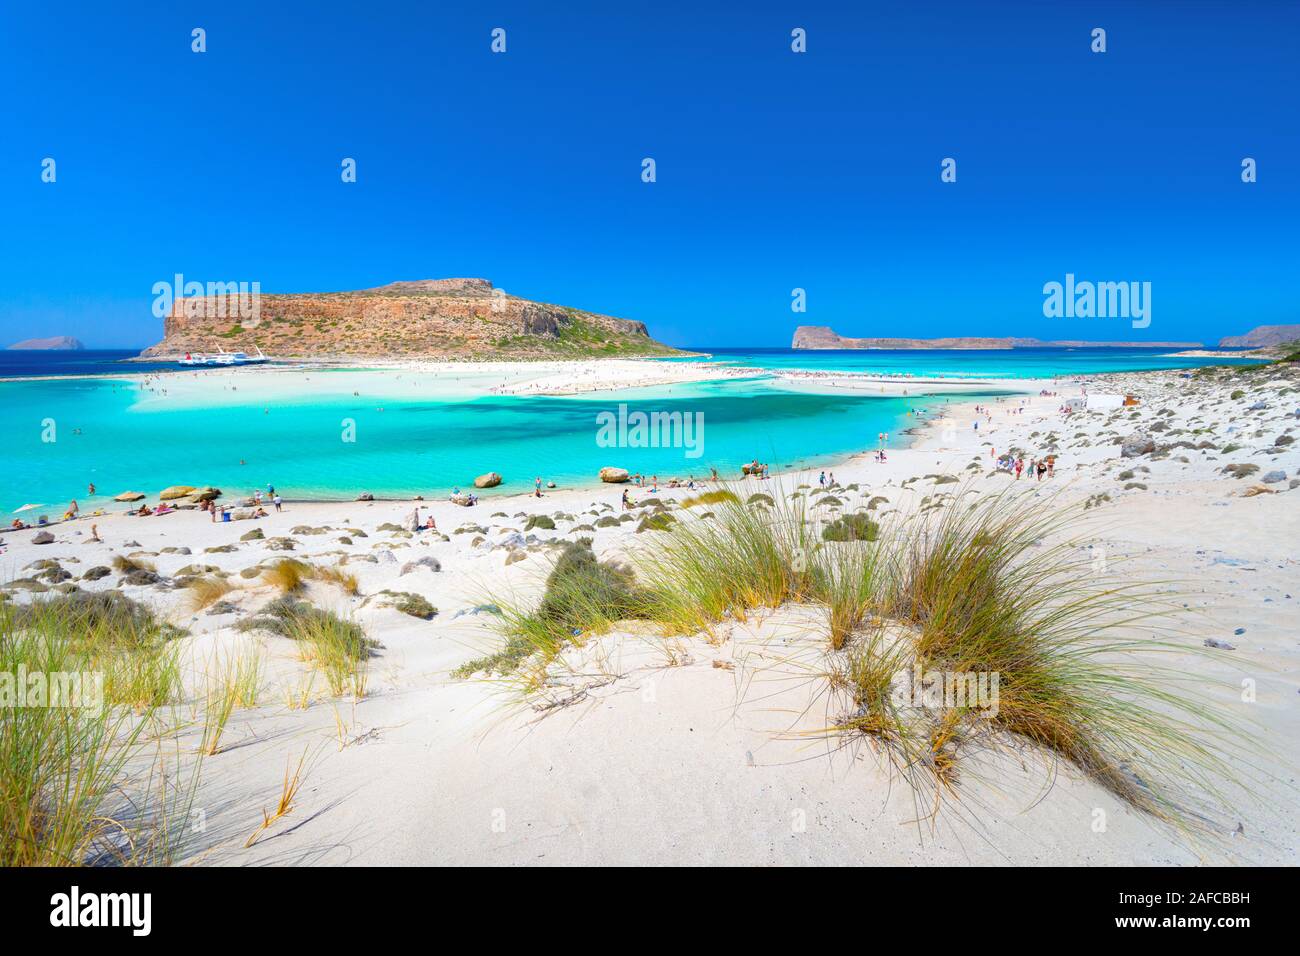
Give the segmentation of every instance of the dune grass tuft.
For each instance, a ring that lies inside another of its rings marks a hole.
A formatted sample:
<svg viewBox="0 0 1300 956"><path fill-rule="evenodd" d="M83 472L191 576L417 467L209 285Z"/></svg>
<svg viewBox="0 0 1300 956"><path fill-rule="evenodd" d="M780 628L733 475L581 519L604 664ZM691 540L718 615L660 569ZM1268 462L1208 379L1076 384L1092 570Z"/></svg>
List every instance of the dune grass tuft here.
<svg viewBox="0 0 1300 956"><path fill-rule="evenodd" d="M361 626L328 611L286 595L269 602L256 616L240 622L236 627L240 630L262 629L299 642L299 654L323 673L332 693L336 696L350 692L358 699L365 696L368 684L368 661L383 645L367 636Z"/></svg>
<svg viewBox="0 0 1300 956"><path fill-rule="evenodd" d="M737 503L739 500L736 494L728 489L715 489L682 499L681 507L689 509L698 506L719 504L725 502Z"/></svg>
<svg viewBox="0 0 1300 956"><path fill-rule="evenodd" d="M720 622L792 603L820 605L826 614L825 678L841 708L827 732L848 741L864 736L885 750L909 783L938 797L956 787L964 755L978 748L1011 749L1029 742L1048 758L1066 761L1133 807L1174 824L1197 827L1214 795L1213 781L1233 781L1226 740L1241 744L1238 728L1157 659L1163 654L1195 652L1176 629L1179 606L1162 582L1137 582L1095 567L1074 536L1077 510L1003 494L968 505L948 503L907 516L892 516L887 527L871 521L818 520L797 497L760 509L720 499L711 520L685 520L646 541L629 567L599 563L587 544L576 546L557 562L540 605L531 610L501 602L506 645L497 655L464 665L460 675L491 669L507 672L528 658L546 663L567 643L608 630L620 619L641 618L656 622L667 635L711 635ZM916 675L923 692L900 693L909 676ZM929 694L934 673L944 678L939 695Z"/></svg>
<svg viewBox="0 0 1300 956"><path fill-rule="evenodd" d="M499 629L505 639L505 647L493 654L466 662L453 672L453 676L463 678L478 672L511 674L527 659L536 655L543 667L568 644L581 644L587 635L606 632L617 621L646 616L646 594L636 586L632 569L616 562L597 560L588 537L567 543L548 574L543 598L535 609L530 610L496 596L489 602L500 609Z"/></svg>
<svg viewBox="0 0 1300 956"><path fill-rule="evenodd" d="M114 592L87 594L83 591L22 606L0 605L0 674L41 675L46 690L39 699L10 700L0 720L0 866L58 866L108 862L162 862L169 840L168 826L154 815L159 806L146 800L134 806L131 820L114 820L111 813L121 806L130 763L144 750L143 736L158 708L177 697L181 675L172 639L182 633L158 620L149 609Z"/></svg>

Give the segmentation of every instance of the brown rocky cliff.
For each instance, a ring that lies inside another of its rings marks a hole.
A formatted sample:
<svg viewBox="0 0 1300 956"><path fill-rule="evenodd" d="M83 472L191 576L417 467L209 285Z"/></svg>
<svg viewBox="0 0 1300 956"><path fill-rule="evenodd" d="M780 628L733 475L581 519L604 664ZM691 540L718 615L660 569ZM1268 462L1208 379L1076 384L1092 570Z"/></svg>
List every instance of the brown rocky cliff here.
<svg viewBox="0 0 1300 956"><path fill-rule="evenodd" d="M363 291L313 294L261 294L254 317L246 304L242 314L237 296L178 299L164 322L164 339L141 354L148 357L223 350L252 352L255 346L271 357L376 356L460 357L671 354L674 350L651 339L644 323L515 297L494 288L489 280L468 278L398 282Z"/></svg>

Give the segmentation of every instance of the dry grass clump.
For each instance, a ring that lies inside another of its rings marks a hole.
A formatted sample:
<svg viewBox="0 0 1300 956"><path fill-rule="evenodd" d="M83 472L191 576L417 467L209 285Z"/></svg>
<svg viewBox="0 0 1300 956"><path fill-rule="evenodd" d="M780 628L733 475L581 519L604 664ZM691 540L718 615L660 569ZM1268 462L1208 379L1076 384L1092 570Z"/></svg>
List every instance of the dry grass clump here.
<svg viewBox="0 0 1300 956"><path fill-rule="evenodd" d="M224 578L216 575L205 575L192 578L185 584L190 593L190 605L194 611L199 611L212 605L235 589L234 585Z"/></svg>
<svg viewBox="0 0 1300 956"><path fill-rule="evenodd" d="M300 591L311 577L311 566L299 559L283 559L267 567L262 573L262 578L265 583L276 588L283 594L288 595Z"/></svg>
<svg viewBox="0 0 1300 956"><path fill-rule="evenodd" d="M359 591L359 583L355 574L347 571L340 566L319 566L294 558L286 558L278 561L266 568L261 575L263 582L276 588L284 595L296 594L302 590L309 581L317 581L338 586L348 595L355 596Z"/></svg>
<svg viewBox="0 0 1300 956"><path fill-rule="evenodd" d="M156 566L151 562L138 558L133 558L122 555L114 555L110 562L113 568L119 573L126 574L136 571L143 571L156 572Z"/></svg>

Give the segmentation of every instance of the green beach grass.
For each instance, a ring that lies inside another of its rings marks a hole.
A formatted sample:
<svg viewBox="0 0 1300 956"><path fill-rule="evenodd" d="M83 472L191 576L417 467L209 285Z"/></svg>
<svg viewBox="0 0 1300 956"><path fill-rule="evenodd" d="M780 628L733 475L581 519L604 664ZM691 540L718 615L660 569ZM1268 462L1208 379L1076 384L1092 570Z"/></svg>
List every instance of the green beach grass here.
<svg viewBox="0 0 1300 956"><path fill-rule="evenodd" d="M838 516L774 487L771 502L711 493L708 516L674 522L643 538L629 564L599 561L587 542L571 543L554 564L539 603L492 599L501 610L502 650L462 665L455 676L495 672L524 694L546 685L549 667L566 651L633 619L648 622L666 637L712 640L719 625L794 604L819 607L825 619L820 674L838 709L822 733L847 745L863 740L884 752L893 768L934 806L957 786L965 757L982 749L1010 752L1027 745L1074 767L1132 807L1186 831L1203 829L1212 816L1217 782L1231 783L1241 762L1242 730L1175 671L1158 663L1163 656L1198 652L1179 631L1180 606L1167 582L1134 580L1098 569L1078 544L1082 511L1000 494L969 504L960 492L945 506L882 519L849 505ZM996 675L994 706L972 699L900 700L899 677L912 674Z"/></svg>

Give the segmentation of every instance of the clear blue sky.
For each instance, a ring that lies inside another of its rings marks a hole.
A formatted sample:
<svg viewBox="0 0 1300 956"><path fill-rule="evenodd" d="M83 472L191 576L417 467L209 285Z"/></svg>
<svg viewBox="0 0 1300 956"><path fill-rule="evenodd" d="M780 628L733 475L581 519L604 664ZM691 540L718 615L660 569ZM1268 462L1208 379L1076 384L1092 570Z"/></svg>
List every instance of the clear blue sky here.
<svg viewBox="0 0 1300 956"><path fill-rule="evenodd" d="M0 136L0 339L71 333L93 347L146 346L160 338L150 287L178 272L199 281L260 280L264 292L339 291L423 277L484 276L517 295L645 320L655 335L674 344L785 346L796 323L831 325L845 335L1013 334L1046 338L1213 339L1260 324L1300 321L1300 54L1300 6L1282 2L939 2L554 4L391 2L8 3L0 28L3 132ZM1082 279L1152 282L1152 325L1138 332L1123 320L1043 318L1041 286L1070 272ZM790 52L791 28L807 29L808 53ZM342 158L358 160L358 183L340 182ZM958 182L940 183L942 158L958 160ZM492 28L507 29L507 53L489 52ZM1107 53L1090 52L1091 28L1107 29ZM807 289L808 313L790 312L792 288ZM191 53L191 28L207 29L207 53ZM1239 164L1257 159L1259 182L1242 184ZM57 183L40 182L42 158L57 160ZM654 157L659 181L642 184L640 161Z"/></svg>

